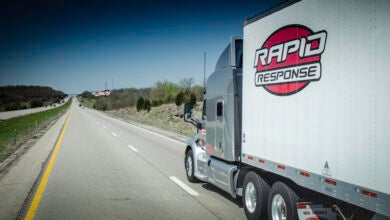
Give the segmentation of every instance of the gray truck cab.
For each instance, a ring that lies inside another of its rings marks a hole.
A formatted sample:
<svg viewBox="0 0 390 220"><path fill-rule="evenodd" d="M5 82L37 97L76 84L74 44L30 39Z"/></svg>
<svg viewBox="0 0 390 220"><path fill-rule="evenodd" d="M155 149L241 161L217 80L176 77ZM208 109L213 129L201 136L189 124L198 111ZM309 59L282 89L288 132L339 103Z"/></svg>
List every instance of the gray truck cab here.
<svg viewBox="0 0 390 220"><path fill-rule="evenodd" d="M190 181L197 179L212 183L235 196L235 192L233 182L234 175L237 170L237 164L240 160L241 146L241 112L242 66L243 42L241 38L237 37L232 37L230 42L221 55L217 63L215 70L210 76L207 81L207 88L204 99L202 119L199 121L191 118L191 108L186 103L184 120L193 124L199 129L194 139L189 140L187 146L185 163L187 176Z"/></svg>

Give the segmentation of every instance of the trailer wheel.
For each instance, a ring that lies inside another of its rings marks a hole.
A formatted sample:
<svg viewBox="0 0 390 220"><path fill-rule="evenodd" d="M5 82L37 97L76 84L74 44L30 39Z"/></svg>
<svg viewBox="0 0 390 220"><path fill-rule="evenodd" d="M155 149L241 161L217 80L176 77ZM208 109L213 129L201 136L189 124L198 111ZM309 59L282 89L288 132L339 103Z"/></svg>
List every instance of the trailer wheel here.
<svg viewBox="0 0 390 220"><path fill-rule="evenodd" d="M266 215L267 207L266 209L268 195L270 188L267 182L257 174L253 171L249 171L245 177L243 187L244 185L243 191L242 202L244 207L245 213L248 219L265 219Z"/></svg>
<svg viewBox="0 0 390 220"><path fill-rule="evenodd" d="M185 156L185 168L188 181L193 183L198 181L194 175L194 159L192 150L188 150L187 154Z"/></svg>
<svg viewBox="0 0 390 220"><path fill-rule="evenodd" d="M273 220L298 220L297 207L296 205L299 199L296 193L289 187L285 184L281 182L277 182L273 184L270 192L268 200L268 219Z"/></svg>

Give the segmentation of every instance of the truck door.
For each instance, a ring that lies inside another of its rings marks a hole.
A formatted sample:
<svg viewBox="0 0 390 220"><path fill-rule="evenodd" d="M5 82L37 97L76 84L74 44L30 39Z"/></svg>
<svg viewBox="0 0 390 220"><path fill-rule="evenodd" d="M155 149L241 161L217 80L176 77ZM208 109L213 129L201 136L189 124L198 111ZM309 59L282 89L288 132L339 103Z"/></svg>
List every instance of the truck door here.
<svg viewBox="0 0 390 220"><path fill-rule="evenodd" d="M221 156L222 156L223 152L224 144L224 126L223 107L223 103L224 103L222 99L216 101L216 115L215 138L215 149L216 155Z"/></svg>

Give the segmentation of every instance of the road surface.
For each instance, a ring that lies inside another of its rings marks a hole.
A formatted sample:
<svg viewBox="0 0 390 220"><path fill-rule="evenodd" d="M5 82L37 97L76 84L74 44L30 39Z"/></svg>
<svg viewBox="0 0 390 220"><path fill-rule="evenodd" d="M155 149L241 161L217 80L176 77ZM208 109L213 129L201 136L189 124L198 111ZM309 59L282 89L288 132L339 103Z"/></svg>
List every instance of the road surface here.
<svg viewBox="0 0 390 220"><path fill-rule="evenodd" d="M42 195L39 201L32 200L37 206L36 213L32 216L36 219L245 219L245 215L240 203L233 199L226 193L209 184L202 183L192 184L187 181L183 165L184 161L184 143L165 136L112 118L95 111L78 107L73 101L70 113L69 122L64 135ZM26 204L26 209L32 213L30 204Z"/></svg>
<svg viewBox="0 0 390 220"><path fill-rule="evenodd" d="M40 107L28 109L18 110L10 111L0 112L0 120L6 120L12 118L21 116L26 115L43 111L58 107L62 105L68 101L68 97L63 104L56 104L56 107L49 106L47 107Z"/></svg>

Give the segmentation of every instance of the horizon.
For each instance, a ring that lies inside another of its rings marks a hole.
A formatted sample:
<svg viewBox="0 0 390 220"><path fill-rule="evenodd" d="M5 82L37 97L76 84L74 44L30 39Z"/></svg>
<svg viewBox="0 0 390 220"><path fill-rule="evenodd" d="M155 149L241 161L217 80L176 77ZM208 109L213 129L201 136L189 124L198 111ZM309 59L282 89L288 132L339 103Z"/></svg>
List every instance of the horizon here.
<svg viewBox="0 0 390 220"><path fill-rule="evenodd" d="M32 3L25 1L4 1L0 10L1 18L0 29L0 86L15 85L27 85L48 86L68 94L78 94L84 91L95 91L105 89L105 83L109 89L132 88L151 88L156 82L165 80L176 83L183 78L195 78L195 84L203 85L204 52L206 54L206 78L213 72L217 59L229 42L231 36L242 36L243 20L279 4L280 0L256 2L249 0L243 2L223 1L183 1L145 1L141 2L131 1L110 1L94 0L82 2L72 1L63 2L59 1L48 2L43 0Z"/></svg>

